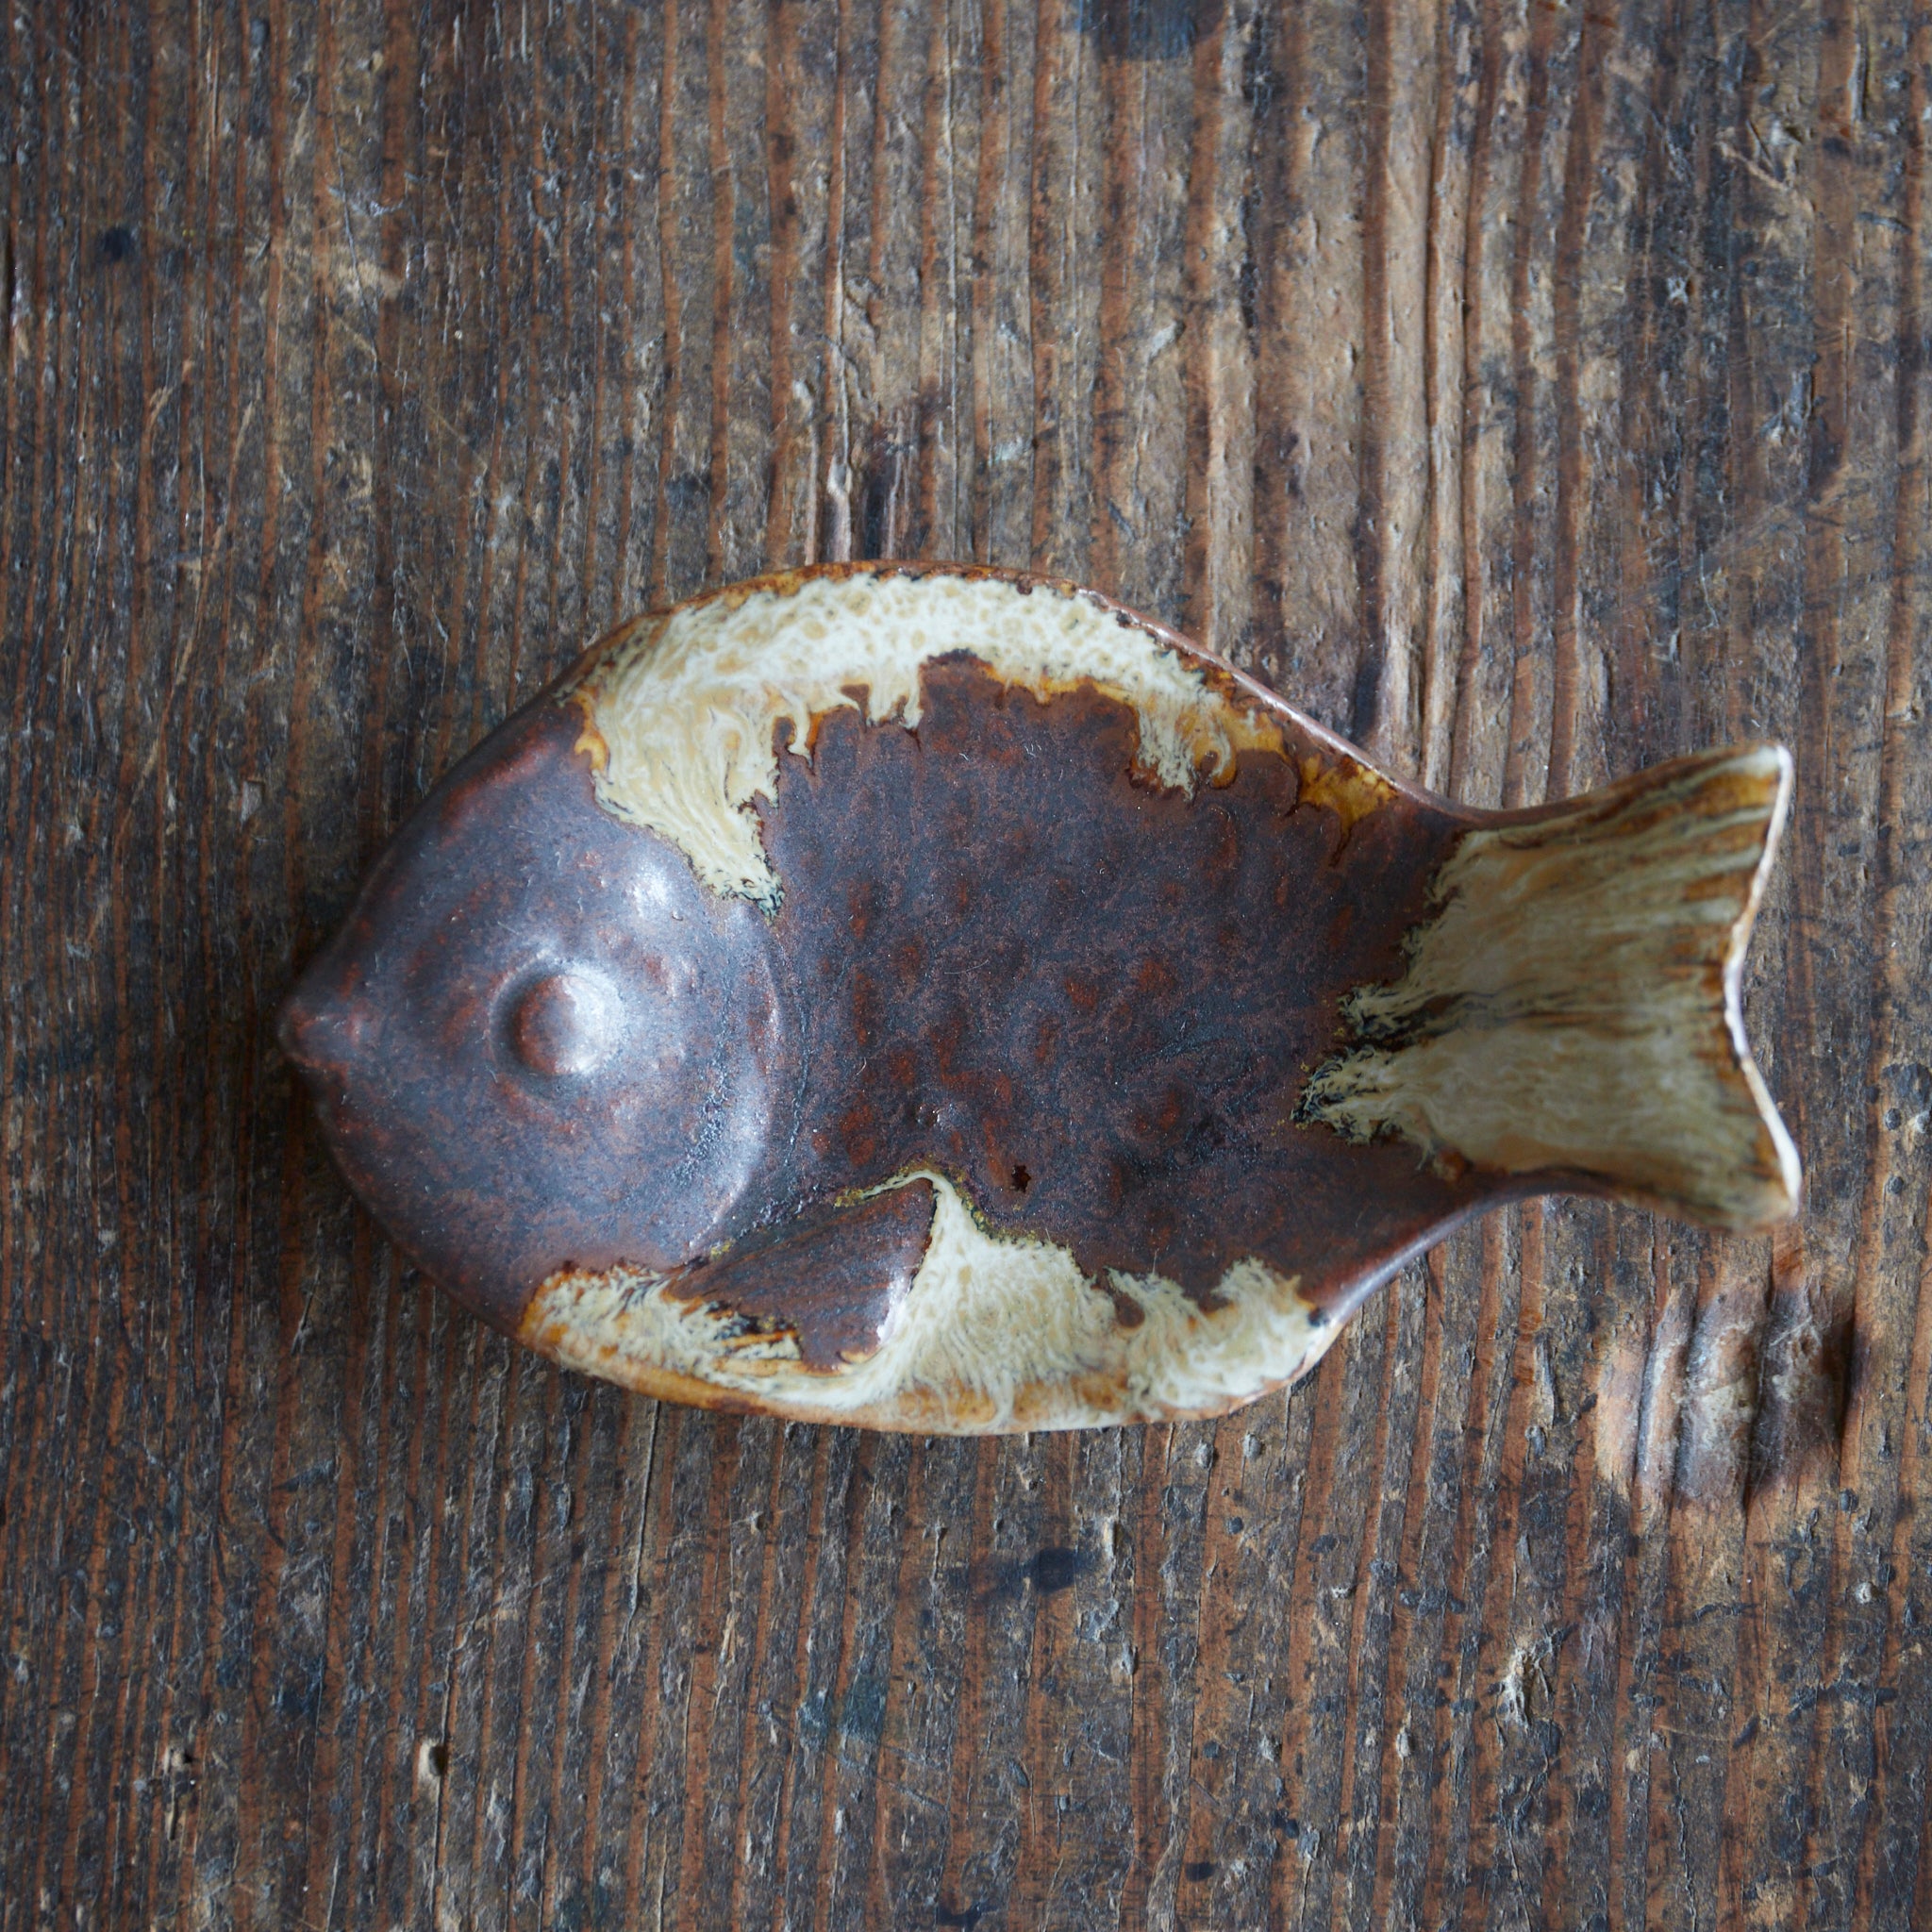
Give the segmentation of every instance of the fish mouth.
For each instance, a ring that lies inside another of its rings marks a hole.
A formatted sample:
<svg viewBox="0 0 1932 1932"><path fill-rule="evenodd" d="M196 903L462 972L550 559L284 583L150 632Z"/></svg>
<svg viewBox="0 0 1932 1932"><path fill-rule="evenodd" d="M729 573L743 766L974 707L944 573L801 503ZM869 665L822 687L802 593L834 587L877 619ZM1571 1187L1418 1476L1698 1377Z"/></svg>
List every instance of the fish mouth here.
<svg viewBox="0 0 1932 1932"><path fill-rule="evenodd" d="M280 1006L275 1022L276 1040L284 1056L311 1078L341 1074L363 1053L375 1028L375 1017L369 1003L333 986L324 960L318 959L300 976Z"/></svg>

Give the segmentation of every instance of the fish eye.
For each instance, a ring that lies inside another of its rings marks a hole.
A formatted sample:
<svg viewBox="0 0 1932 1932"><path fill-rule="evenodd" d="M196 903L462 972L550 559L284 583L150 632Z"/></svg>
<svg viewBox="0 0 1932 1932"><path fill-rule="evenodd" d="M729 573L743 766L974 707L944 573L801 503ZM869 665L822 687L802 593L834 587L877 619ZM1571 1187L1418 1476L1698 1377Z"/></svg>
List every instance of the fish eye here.
<svg viewBox="0 0 1932 1932"><path fill-rule="evenodd" d="M608 982L598 975L575 969L543 974L518 992L508 1009L508 1035L510 1051L527 1072L547 1079L590 1074L609 1058L618 1045L622 1028L621 1002Z"/></svg>

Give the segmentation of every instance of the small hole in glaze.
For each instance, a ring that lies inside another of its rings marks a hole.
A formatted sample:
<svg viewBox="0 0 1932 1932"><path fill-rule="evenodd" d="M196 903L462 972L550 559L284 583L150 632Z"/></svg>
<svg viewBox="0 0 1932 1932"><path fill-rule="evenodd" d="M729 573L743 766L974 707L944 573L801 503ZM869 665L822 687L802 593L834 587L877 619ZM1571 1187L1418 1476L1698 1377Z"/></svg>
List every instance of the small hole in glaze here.
<svg viewBox="0 0 1932 1932"><path fill-rule="evenodd" d="M1030 1186L1032 1177L1028 1169L1024 1165L1015 1165L1012 1174L1012 1187L1021 1193L1026 1191Z"/></svg>

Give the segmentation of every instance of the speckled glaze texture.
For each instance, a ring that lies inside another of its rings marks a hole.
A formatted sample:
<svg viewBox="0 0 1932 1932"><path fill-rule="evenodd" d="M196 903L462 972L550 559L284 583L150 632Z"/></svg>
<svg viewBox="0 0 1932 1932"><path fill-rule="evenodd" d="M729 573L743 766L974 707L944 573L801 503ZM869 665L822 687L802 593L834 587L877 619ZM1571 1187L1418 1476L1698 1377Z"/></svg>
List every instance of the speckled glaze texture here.
<svg viewBox="0 0 1932 1932"><path fill-rule="evenodd" d="M1217 1413L1305 1373L1357 1301L1408 1256L1483 1206L1558 1186L1632 1195L1724 1225L1774 1220L1794 1203L1796 1160L1745 1052L1736 995L1742 951L1790 784L1775 747L1690 760L1540 814L1475 815L1407 789L1230 668L1087 591L955 568L883 566L765 578L624 627L453 771L405 826L284 1010L283 1040L313 1085L329 1141L350 1182L425 1272L490 1321L562 1362L671 1398L876 1426L978 1432Z"/></svg>

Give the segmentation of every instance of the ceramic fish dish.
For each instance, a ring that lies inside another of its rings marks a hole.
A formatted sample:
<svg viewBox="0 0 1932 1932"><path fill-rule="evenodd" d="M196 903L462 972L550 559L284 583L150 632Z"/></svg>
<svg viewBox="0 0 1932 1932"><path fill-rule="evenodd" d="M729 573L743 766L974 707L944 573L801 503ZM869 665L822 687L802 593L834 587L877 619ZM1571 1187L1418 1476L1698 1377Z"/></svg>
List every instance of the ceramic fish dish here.
<svg viewBox="0 0 1932 1932"><path fill-rule="evenodd" d="M357 1192L422 1270L482 1318L558 1361L662 1398L838 1424L976 1433L1215 1415L1306 1374L1372 1288L1472 1212L1546 1191L1607 1194L1726 1229L1774 1223L1795 1207L1799 1163L1744 1043L1739 991L1743 952L1791 787L1789 755L1768 744L1682 758L1587 796L1525 812L1471 811L1403 784L1228 664L1091 591L966 567L890 565L810 570L738 585L623 626L450 772L404 825L283 1010L282 1041L313 1087L329 1146Z"/></svg>

